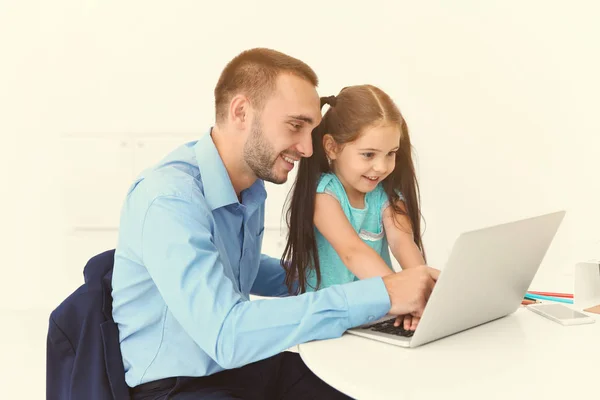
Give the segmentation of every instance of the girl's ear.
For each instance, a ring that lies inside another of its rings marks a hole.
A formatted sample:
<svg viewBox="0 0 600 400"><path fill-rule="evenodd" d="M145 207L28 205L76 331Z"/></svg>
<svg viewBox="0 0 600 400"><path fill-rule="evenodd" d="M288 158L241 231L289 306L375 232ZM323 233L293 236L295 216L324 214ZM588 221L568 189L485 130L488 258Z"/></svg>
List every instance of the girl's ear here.
<svg viewBox="0 0 600 400"><path fill-rule="evenodd" d="M337 144L331 134L325 134L323 137L323 147L328 158L328 159L333 160L336 158L337 146Z"/></svg>

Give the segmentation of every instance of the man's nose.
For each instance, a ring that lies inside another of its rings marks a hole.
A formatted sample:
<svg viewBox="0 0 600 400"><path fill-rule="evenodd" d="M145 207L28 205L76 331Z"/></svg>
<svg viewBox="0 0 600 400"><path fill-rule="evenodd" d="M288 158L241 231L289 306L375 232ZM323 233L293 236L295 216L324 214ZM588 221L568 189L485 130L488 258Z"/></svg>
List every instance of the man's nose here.
<svg viewBox="0 0 600 400"><path fill-rule="evenodd" d="M312 139L312 130L310 130L303 134L302 133L301 141L296 145L296 149L300 154L303 157L308 157L312 156L313 152Z"/></svg>

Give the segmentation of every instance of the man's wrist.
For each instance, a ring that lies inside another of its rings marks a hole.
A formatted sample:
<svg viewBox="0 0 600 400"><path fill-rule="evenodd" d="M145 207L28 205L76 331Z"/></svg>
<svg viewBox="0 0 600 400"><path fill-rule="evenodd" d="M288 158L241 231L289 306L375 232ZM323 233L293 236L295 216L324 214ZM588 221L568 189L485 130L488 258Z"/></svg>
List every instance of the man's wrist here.
<svg viewBox="0 0 600 400"><path fill-rule="evenodd" d="M348 315L350 327L358 326L379 318L386 314L390 309L391 304L389 295L381 277L376 277L345 284L340 286L342 289L346 298L348 306Z"/></svg>
<svg viewBox="0 0 600 400"><path fill-rule="evenodd" d="M390 304L390 309L392 308L393 304L393 294L392 296L393 290L393 286L391 282L392 278L395 275L393 274L386 276L382 278L382 280L388 296Z"/></svg>

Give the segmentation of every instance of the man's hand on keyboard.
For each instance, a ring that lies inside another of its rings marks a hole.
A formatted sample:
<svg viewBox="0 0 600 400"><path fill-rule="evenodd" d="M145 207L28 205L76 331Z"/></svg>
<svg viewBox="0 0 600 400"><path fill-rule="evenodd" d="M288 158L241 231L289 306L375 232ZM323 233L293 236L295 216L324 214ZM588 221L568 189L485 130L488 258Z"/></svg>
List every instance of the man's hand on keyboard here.
<svg viewBox="0 0 600 400"><path fill-rule="evenodd" d="M440 271L436 269L426 266L419 266L406 269L396 273L382 277L389 295L391 304L389 314L404 316L409 315L420 318L422 314L428 299L439 276ZM411 318L410 325L416 327Z"/></svg>
<svg viewBox="0 0 600 400"><path fill-rule="evenodd" d="M406 315L401 315L397 317L394 323L394 326L397 327L403 326L404 329L414 331L417 327L420 321L420 317L411 315L410 313ZM440 271L436 269L431 267L427 267L430 273L436 281L439 276Z"/></svg>

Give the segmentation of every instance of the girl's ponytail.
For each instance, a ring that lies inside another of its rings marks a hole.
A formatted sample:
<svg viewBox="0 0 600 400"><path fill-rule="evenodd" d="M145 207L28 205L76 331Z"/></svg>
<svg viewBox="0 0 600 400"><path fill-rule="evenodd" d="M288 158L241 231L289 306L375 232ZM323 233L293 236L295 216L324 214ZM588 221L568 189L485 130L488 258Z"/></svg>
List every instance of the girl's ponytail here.
<svg viewBox="0 0 600 400"><path fill-rule="evenodd" d="M321 174L329 171L329 164L323 146L323 136L327 131L327 113L320 124L313 129L312 136L313 156L306 158L302 158L299 164L297 176L291 191L291 199L286 214L286 220L288 228L287 241L281 260L282 264L286 270L286 284L290 293L304 293L306 289L306 275L309 269L314 268L317 276L317 288L320 284L321 276L314 227L314 217L317 184ZM336 103L336 96L321 97L321 108L326 104L333 108ZM294 291L296 281L298 285Z"/></svg>

